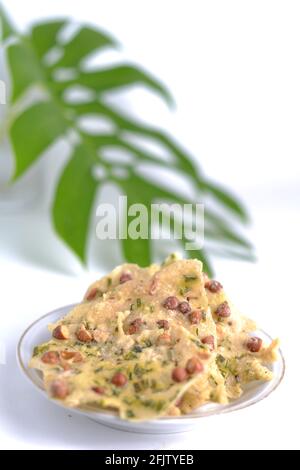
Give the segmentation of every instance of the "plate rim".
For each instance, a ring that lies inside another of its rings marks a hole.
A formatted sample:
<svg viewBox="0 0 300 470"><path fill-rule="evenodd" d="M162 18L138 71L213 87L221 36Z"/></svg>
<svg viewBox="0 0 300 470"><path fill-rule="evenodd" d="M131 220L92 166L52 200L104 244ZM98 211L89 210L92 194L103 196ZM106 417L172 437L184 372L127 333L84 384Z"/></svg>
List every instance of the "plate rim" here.
<svg viewBox="0 0 300 470"><path fill-rule="evenodd" d="M109 412L93 410L89 410L79 407L69 407L62 403L56 400L52 400L47 394L44 388L34 381L28 371L28 366L24 364L21 353L23 341L32 328L47 317L68 309L72 309L80 303L73 303L55 309L43 315L35 320L30 324L26 328L19 338L16 349L17 362L21 370L31 384L41 392L46 399L67 410L82 414L92 419L96 420L102 418L110 421L106 425L120 423L130 425L142 425L146 423L156 425L163 423L173 425L177 422L182 425L190 423L190 420L198 420L203 418L235 412L252 406L269 397L281 384L285 375L286 369L286 362L280 347L278 350L279 360L281 361L282 371L273 387L268 391L252 401L238 404L235 406L233 401L225 405L220 405L221 408L206 412L201 415L191 414L176 416L161 417L158 419L133 422L128 421L121 418L116 414ZM257 329L261 332L272 341L272 337L262 329Z"/></svg>

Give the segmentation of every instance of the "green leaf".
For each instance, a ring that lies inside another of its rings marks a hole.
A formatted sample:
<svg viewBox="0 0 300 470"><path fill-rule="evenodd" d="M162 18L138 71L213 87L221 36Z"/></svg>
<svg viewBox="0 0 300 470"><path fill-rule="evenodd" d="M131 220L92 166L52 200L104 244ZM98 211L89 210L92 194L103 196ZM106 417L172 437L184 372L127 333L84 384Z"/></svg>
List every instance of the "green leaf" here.
<svg viewBox="0 0 300 470"><path fill-rule="evenodd" d="M205 234L209 239L218 241L223 242L225 241L242 247L251 250L252 246L248 241L241 236L239 235L235 232L231 230L225 230L221 228L218 226L209 226L206 222L205 229Z"/></svg>
<svg viewBox="0 0 300 470"><path fill-rule="evenodd" d="M148 232L151 233L150 219L151 209L151 205L154 201L161 200L167 200L175 202L181 202L180 198L170 192L143 178L131 172L129 178L116 180L118 185L123 191L123 194L127 196L128 206L135 204L144 204L148 210L149 217L148 222ZM133 240L129 238L122 240L123 253L126 259L130 262L138 263L142 266L146 266L150 264L152 259L151 252L151 239L141 239Z"/></svg>
<svg viewBox="0 0 300 470"><path fill-rule="evenodd" d="M236 228L232 228L226 221L223 217L217 214L210 209L206 208L205 213L206 227L206 231L209 238L225 240L238 245L247 249L252 249L252 244L240 234L238 232Z"/></svg>
<svg viewBox="0 0 300 470"><path fill-rule="evenodd" d="M95 71L85 72L81 72L75 80L66 81L57 83L55 87L57 91L64 91L68 87L74 85L80 85L91 89L102 94L102 93L118 89L135 85L143 85L147 88L151 89L162 96L170 106L172 103L172 99L169 93L156 79L152 78L149 74L134 66L126 65L119 65L117 66Z"/></svg>
<svg viewBox="0 0 300 470"><path fill-rule="evenodd" d="M133 184L138 188L138 198L149 202L158 201L168 201L176 203L183 204L186 202L181 196L177 194L176 190L173 192L169 190L164 187L160 186L154 181L150 181L149 179L135 173L135 170L133 169L130 174L130 179Z"/></svg>
<svg viewBox="0 0 300 470"><path fill-rule="evenodd" d="M190 202L179 196L176 191L172 192L161 188L155 183L135 174L133 169L130 178L130 182L133 186L122 180L120 184L127 195L131 190L135 196L133 200L146 205L155 201L165 201L171 203L176 203L182 205ZM232 252L232 257L238 257L237 253L241 253L241 257L246 260L254 260L251 250L251 244L241 237L235 234L230 228L226 227L226 224L223 220L207 210L205 215L206 219L209 219L215 223L209 229L205 223L205 238L219 241L219 243L230 242L236 245L240 245L244 250L243 252L238 252L228 248L228 253ZM196 257L203 262L204 268L209 275L214 271L206 255L204 250L188 250L186 254L190 257ZM127 256L130 249L134 254L134 241L124 241L127 251ZM184 236L182 240L183 245L188 241ZM173 220L176 227L176 221ZM133 257L132 262L135 262Z"/></svg>
<svg viewBox="0 0 300 470"><path fill-rule="evenodd" d="M248 221L248 215L245 209L239 201L228 191L223 188L219 185L215 183L206 181L207 182L202 182L201 189L211 194L227 209L228 209L241 219L244 222Z"/></svg>
<svg viewBox="0 0 300 470"><path fill-rule="evenodd" d="M122 245L123 255L129 261L127 262L138 263L142 266L148 266L151 262L152 258L151 243L150 237L146 239L139 238L134 240L128 237L121 241ZM144 204L149 211L151 203L152 197L149 198L149 193L144 192L143 181L133 175L131 175L130 179L123 179L118 181L118 185L127 197L128 206L135 204ZM150 226L148 222L148 230L150 230Z"/></svg>
<svg viewBox="0 0 300 470"><path fill-rule="evenodd" d="M131 154L131 156L136 158L138 162L143 163L155 163L167 168L169 168L170 164L161 160L158 156L151 153L149 151L141 150L133 144L126 142L125 140L114 134L107 134L96 136L91 136L85 133L84 132L85 137L91 141L93 145L94 145L99 149L112 148L110 147L116 148L120 150L127 151ZM121 165L128 166L128 164L124 163Z"/></svg>
<svg viewBox="0 0 300 470"><path fill-rule="evenodd" d="M34 48L38 57L42 59L47 52L56 46L56 40L57 36L60 31L67 23L65 20L57 20L44 23L41 23L34 25L31 31L31 40Z"/></svg>
<svg viewBox="0 0 300 470"><path fill-rule="evenodd" d="M130 263L138 263L142 267L147 267L152 261L152 257L151 240L143 239L132 240L131 238L126 238L128 239L121 240L122 246L122 251L124 258ZM137 203L137 201L134 202Z"/></svg>
<svg viewBox="0 0 300 470"><path fill-rule="evenodd" d="M257 260L256 256L252 253L251 252L232 249L226 246L219 246L217 247L211 247L210 252L215 255L221 257L225 258L241 260L250 262L254 262Z"/></svg>
<svg viewBox="0 0 300 470"><path fill-rule="evenodd" d="M16 34L11 22L3 8L1 4L0 5L0 44L11 36Z"/></svg>
<svg viewBox="0 0 300 470"><path fill-rule="evenodd" d="M80 65L81 61L88 55L95 51L100 50L104 48L111 47L115 47L116 43L111 37L93 28L85 26L86 27L81 28L77 34L64 46L63 54L61 58L55 65L55 67L65 67L63 68L74 67Z"/></svg>
<svg viewBox="0 0 300 470"><path fill-rule="evenodd" d="M42 83L43 79L43 75L32 50L25 42L19 42L21 43L13 44L7 48L7 55L12 84L12 101L14 102L30 87L38 82Z"/></svg>
<svg viewBox="0 0 300 470"><path fill-rule="evenodd" d="M105 94L126 87L142 85L158 94L170 104L170 94L162 84L145 71L129 64L121 64L94 71L84 71L81 67L83 60L88 59L91 53L115 46L114 41L106 34L84 25L69 42L63 44L59 38L59 32L69 24L65 19L36 24L27 36L18 36L18 41L7 48L9 69L12 77L13 100L17 100L33 85L41 85L47 101L27 105L24 100L20 114L12 113L10 137L16 160L16 177L21 176L41 157L44 151L60 137L67 137L67 131L72 130L80 141L74 150L57 185L52 212L54 225L58 234L84 262L89 235L89 228L98 182L94 180L92 172L94 165L102 164L106 170L104 182L114 182L128 198L128 204L142 203L149 211L153 202L163 202L181 204L198 202L198 196L202 203L212 199L217 212L206 208L206 239L214 244L221 254L244 257L252 257L252 245L240 234L239 225L246 223L247 216L242 204L228 191L206 178L193 158L172 136L156 127L137 120L107 104ZM124 257L128 260L145 266L152 262L152 251L151 240L133 239L121 241ZM169 188L155 180L155 168L176 171L191 188L196 196L190 199L180 196L180 184ZM89 134L78 126L80 118L95 115L111 120L113 130L109 134ZM80 104L66 102L65 91L71 87L82 87L98 95L96 100ZM131 154L134 160L117 164L102 157L102 152L112 146ZM172 163L163 159L150 150L139 146L131 137L152 142L171 156ZM187 256L201 258L207 272L212 273L209 256L213 251L208 244L208 250L187 251ZM67 81L58 81L56 71L60 68L77 69L75 77ZM55 63L46 63L44 57L50 50L58 50L61 54ZM148 174L143 176L139 174L141 163L152 163ZM171 220L171 230L177 231L179 222L175 214ZM121 178L116 177L119 166L128 173ZM9 27L5 26L5 35L11 34Z"/></svg>
<svg viewBox="0 0 300 470"><path fill-rule="evenodd" d="M163 132L146 124L139 123L102 103L94 101L93 102L74 104L69 104L67 108L74 111L81 116L89 113L99 114L108 118L117 126L119 131L128 131L143 137L149 138L171 153L176 158L177 164L177 168L183 172L183 174L188 174L194 181L196 186L199 187L202 183L203 179L200 175L200 171L198 167L187 153L169 136Z"/></svg>
<svg viewBox="0 0 300 470"><path fill-rule="evenodd" d="M16 161L16 165L15 178L21 176L39 157L56 139L64 134L68 127L66 122L63 118L59 109L53 102L39 102L26 110L20 115L14 121L10 130L10 137Z"/></svg>
<svg viewBox="0 0 300 470"><path fill-rule="evenodd" d="M84 262L86 258L86 251L91 217L94 200L99 183L95 181L92 175L92 167L97 161L97 156L83 144L76 147L71 157L64 170L57 187L53 208L53 220L55 229L59 235L65 242L80 258Z"/></svg>
<svg viewBox="0 0 300 470"><path fill-rule="evenodd" d="M163 201L161 200L169 201L173 203L179 203L183 204L186 202L176 195L166 190L159 187L154 183L148 181L131 173L130 180L122 180L117 183L121 186L128 198L128 205L136 203L144 204L150 212L149 202L152 203L158 200ZM150 264L149 258L151 246L148 240L134 240L128 239L123 241L123 246L125 257L131 261L129 262L136 262L137 256L144 257L142 265L146 266ZM213 270L204 250L188 250L186 253L189 259L196 258L202 261L204 270L210 277L213 273ZM188 240L183 236L182 240L181 240L183 247ZM175 221L174 227L176 227L176 223Z"/></svg>
<svg viewBox="0 0 300 470"><path fill-rule="evenodd" d="M163 188L143 177L135 174L132 170L128 179L118 179L117 183L127 197L128 206L135 204L142 204L147 208L149 217L148 222L148 233L151 234L150 216L151 212L151 204L160 201L167 201L180 204L184 203L183 199L176 194ZM129 238L122 240L122 244L124 256L129 262L138 263L142 266L148 266L151 262L152 258L151 253L151 239L141 239L133 240Z"/></svg>

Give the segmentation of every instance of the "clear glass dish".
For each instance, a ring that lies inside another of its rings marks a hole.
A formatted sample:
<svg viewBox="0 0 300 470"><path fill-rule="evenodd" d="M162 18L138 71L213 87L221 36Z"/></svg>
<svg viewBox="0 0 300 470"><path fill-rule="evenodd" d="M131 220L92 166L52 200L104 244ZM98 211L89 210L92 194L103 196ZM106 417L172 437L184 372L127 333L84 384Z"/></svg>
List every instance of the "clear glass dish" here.
<svg viewBox="0 0 300 470"><path fill-rule="evenodd" d="M116 429L133 432L144 433L152 433L157 434L182 432L190 430L197 425L201 423L201 419L208 416L232 412L248 407L269 396L278 386L283 378L285 370L285 363L281 350L279 350L278 361L271 366L274 376L271 382L256 382L248 385L244 390L244 394L239 398L226 405L221 405L212 403L204 405L187 415L176 417L170 417L138 423L130 422L120 419L117 415L110 412L101 411L93 409L72 409L74 412L82 414L95 421L102 424ZM47 328L47 324L55 322L70 311L75 305L70 305L56 310L47 314L40 318L27 328L21 337L17 349L17 356L21 369L25 375L35 387L49 399L44 389L42 377L38 371L29 368L28 366L34 347L38 344L48 340L50 336ZM259 329L257 333L266 343L271 341L270 335ZM58 401L54 401L57 405L65 407L64 404Z"/></svg>

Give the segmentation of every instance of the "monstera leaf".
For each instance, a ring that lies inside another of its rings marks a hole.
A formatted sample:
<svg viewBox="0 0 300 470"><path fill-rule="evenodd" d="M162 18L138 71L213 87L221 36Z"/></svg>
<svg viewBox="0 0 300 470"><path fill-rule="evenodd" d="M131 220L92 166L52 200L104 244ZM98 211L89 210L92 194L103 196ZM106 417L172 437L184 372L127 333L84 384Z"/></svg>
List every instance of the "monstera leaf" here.
<svg viewBox="0 0 300 470"><path fill-rule="evenodd" d="M238 200L222 187L206 178L189 154L169 135L158 128L142 123L108 104L106 97L108 93L139 85L159 95L169 106L173 101L167 89L147 72L136 66L125 63L91 69L86 66L90 55L118 47L116 42L108 35L92 27L83 25L68 39L64 33L70 24L67 20L46 21L35 25L24 35L18 34L0 8L2 47L5 48L11 80L11 107L17 110L11 119L9 134L16 162L15 179L24 174L58 138L70 139L73 134L71 155L58 181L53 201L52 215L55 229L68 246L85 262L95 199L100 186L108 182L117 185L121 192L128 197L128 204L141 203L149 208L152 203L157 201L180 204L212 201L214 210L206 208L205 237L215 247L209 248L222 254L244 259L253 257L250 243L239 234L237 226L247 223L247 215ZM153 258L151 240L140 238L134 240L128 238L120 241L125 259L143 265L149 264ZM183 180L187 181L195 196L187 200L177 190L155 180L153 168L167 172L176 172ZM83 118L103 119L109 126L105 131L89 130L82 126ZM159 157L157 153L137 143L137 139L150 141L169 155L170 159ZM187 254L202 259L208 272L212 271L207 250L195 250ZM108 151L125 152L129 158L117 163L108 156ZM34 88L40 91L38 100L30 101L23 98ZM101 180L95 176L95 168L100 166L105 172ZM149 168L147 174L140 172L143 165ZM69 97L77 90L77 99ZM174 227L180 222L174 220Z"/></svg>

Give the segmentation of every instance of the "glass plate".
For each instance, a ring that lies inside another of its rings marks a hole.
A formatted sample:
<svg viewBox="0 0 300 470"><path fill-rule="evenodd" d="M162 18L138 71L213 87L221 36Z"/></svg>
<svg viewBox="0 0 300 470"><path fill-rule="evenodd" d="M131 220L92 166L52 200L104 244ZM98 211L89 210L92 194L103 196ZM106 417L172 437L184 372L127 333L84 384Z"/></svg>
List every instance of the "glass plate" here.
<svg viewBox="0 0 300 470"><path fill-rule="evenodd" d="M137 423L128 421L121 419L114 413L90 409L83 409L79 408L73 409L73 412L80 413L97 422L116 429L133 432L144 433L153 433L157 434L182 432L190 430L201 422L201 418L235 411L250 406L267 397L277 388L283 378L285 370L285 365L283 356L281 350L279 350L278 361L271 366L274 376L271 382L255 382L249 385L244 388L244 394L239 398L226 405L221 405L213 403L206 404L197 409L190 414L177 417L162 418L155 420ZM33 349L36 345L49 340L50 336L46 326L50 323L54 323L69 312L76 305L71 305L58 309L43 316L28 327L21 337L17 349L18 361L23 372L33 385L48 399L49 399L44 389L41 374L37 371L28 367ZM272 340L268 334L261 330L256 333L264 340L269 343ZM65 407L65 405L61 402L54 400L56 404Z"/></svg>

